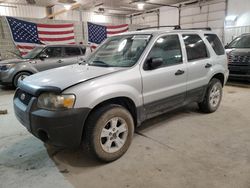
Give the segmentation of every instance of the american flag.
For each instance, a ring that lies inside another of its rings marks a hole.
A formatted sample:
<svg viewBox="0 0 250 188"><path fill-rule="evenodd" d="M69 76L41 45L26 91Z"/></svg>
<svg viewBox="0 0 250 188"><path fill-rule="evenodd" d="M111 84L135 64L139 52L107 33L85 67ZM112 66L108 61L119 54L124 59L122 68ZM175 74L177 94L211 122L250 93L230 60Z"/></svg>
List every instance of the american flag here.
<svg viewBox="0 0 250 188"><path fill-rule="evenodd" d="M95 24L90 22L88 22L88 40L92 48L94 49L100 44L108 37L128 31L128 24L116 25L110 26L112 25L107 26Z"/></svg>
<svg viewBox="0 0 250 188"><path fill-rule="evenodd" d="M39 46L49 44L75 44L74 25L72 24L38 24L21 20L11 17L6 17L8 23L11 31L13 40L16 46L22 55L26 54L30 51L37 46Z"/></svg>

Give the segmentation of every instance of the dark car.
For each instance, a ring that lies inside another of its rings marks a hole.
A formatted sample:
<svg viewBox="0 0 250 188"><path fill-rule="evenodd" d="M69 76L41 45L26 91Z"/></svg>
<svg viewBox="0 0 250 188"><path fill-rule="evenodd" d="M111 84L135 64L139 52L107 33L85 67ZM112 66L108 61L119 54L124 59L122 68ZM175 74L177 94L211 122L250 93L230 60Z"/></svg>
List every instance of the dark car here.
<svg viewBox="0 0 250 188"><path fill-rule="evenodd" d="M250 33L246 33L248 34L244 34L236 38L230 43L226 46L226 50L228 55L229 64L228 65L230 73L229 72L229 77L234 79L238 79L250 81Z"/></svg>

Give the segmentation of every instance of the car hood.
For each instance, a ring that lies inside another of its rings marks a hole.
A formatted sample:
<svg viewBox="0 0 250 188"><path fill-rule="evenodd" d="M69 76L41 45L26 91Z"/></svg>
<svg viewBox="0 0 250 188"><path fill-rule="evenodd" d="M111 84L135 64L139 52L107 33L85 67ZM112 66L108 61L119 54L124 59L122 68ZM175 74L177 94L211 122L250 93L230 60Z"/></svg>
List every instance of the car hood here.
<svg viewBox="0 0 250 188"><path fill-rule="evenodd" d="M15 58L17 59L9 59L0 61L0 65L9 64L23 63L24 62L31 61L28 59L21 59Z"/></svg>
<svg viewBox="0 0 250 188"><path fill-rule="evenodd" d="M230 49L226 49L227 54L228 53L232 53L238 55L250 55L250 48L234 48Z"/></svg>
<svg viewBox="0 0 250 188"><path fill-rule="evenodd" d="M101 67L85 65L81 65L75 64L77 65L71 65L45 71L37 73L26 78L22 81L20 83L20 87L30 88L30 90L38 90L38 89L47 87L54 88L52 87L59 88L61 91L71 86L91 79L102 76L125 69L126 68L108 67Z"/></svg>

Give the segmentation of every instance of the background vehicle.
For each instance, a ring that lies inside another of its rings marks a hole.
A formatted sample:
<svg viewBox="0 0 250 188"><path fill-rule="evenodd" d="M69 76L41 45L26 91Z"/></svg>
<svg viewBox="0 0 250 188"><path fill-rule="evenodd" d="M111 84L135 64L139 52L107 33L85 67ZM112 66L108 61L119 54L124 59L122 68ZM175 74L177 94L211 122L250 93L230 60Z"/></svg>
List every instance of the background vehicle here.
<svg viewBox="0 0 250 188"><path fill-rule="evenodd" d="M0 84L4 85L8 85L13 84L16 88L18 81L23 79L28 76L35 73L54 68L60 67L77 63L83 63L86 53L86 47L78 45L49 45L42 47L37 47L31 51L26 55L17 59L4 60L0 62Z"/></svg>
<svg viewBox="0 0 250 188"><path fill-rule="evenodd" d="M216 34L210 31L178 30L170 31L142 31L132 32L108 38L87 60L87 65L75 65L51 70L33 75L23 80L20 84L14 98L14 106L16 117L31 133L43 141L57 146L70 147L78 147L82 142L91 154L101 160L106 162L116 160L126 152L132 140L135 127L140 125L145 120L177 108L192 102L198 102L201 111L208 113L216 111L220 104L222 96L222 89L228 77L227 58L223 47ZM64 79L64 75L70 70L71 74Z"/></svg>
<svg viewBox="0 0 250 188"><path fill-rule="evenodd" d="M250 33L246 33L248 34L244 34L234 39L231 43L226 46L226 50L228 55L229 62L228 66L230 71L229 76L230 78L246 80L250 81Z"/></svg>

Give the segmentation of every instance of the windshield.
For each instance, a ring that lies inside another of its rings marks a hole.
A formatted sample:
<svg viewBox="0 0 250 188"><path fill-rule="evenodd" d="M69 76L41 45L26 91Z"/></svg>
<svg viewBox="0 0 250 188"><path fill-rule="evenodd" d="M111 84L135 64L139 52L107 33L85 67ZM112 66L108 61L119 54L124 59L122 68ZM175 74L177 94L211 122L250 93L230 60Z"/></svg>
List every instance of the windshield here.
<svg viewBox="0 0 250 188"><path fill-rule="evenodd" d="M37 47L35 48L25 55L22 57L25 59L32 59L36 57L44 48L45 47Z"/></svg>
<svg viewBox="0 0 250 188"><path fill-rule="evenodd" d="M150 35L126 35L124 36L117 36L107 39L101 47L89 58L88 63L88 64L93 66L114 67L130 67L134 65L138 60L145 48L150 38Z"/></svg>
<svg viewBox="0 0 250 188"><path fill-rule="evenodd" d="M246 36L242 36L238 37L231 42L228 46L228 48L250 48L250 35L244 35Z"/></svg>

